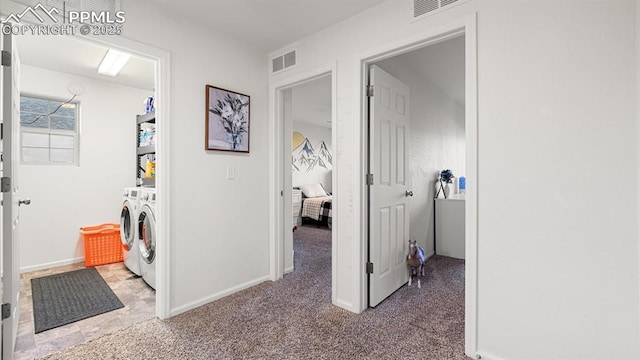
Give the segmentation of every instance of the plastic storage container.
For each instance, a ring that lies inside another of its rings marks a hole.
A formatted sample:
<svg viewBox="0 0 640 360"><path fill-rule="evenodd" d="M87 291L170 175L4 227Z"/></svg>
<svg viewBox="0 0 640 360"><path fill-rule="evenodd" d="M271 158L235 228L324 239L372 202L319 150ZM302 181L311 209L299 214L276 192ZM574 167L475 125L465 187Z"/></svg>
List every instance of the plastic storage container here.
<svg viewBox="0 0 640 360"><path fill-rule="evenodd" d="M84 227L80 229L80 233L83 237L85 250L85 267L94 266L118 262L123 262L123 257L122 242L120 236L120 225L113 223L106 223L101 225Z"/></svg>

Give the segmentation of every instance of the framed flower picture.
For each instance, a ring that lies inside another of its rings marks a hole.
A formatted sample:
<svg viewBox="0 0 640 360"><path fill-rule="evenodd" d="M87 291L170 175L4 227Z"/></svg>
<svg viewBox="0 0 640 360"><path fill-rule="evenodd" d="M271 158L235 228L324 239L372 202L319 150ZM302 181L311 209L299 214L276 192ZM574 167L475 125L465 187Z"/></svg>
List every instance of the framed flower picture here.
<svg viewBox="0 0 640 360"><path fill-rule="evenodd" d="M205 150L214 150L238 152L249 152L250 96L216 87L210 85L206 85L205 146Z"/></svg>

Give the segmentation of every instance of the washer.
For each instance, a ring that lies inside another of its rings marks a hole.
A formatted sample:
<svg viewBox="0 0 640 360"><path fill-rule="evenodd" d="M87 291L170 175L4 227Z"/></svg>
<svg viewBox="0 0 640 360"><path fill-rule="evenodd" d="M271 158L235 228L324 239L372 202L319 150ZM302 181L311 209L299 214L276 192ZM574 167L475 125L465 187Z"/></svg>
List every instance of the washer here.
<svg viewBox="0 0 640 360"><path fill-rule="evenodd" d="M143 188L142 196L140 200L140 210L137 223L138 230L137 232L140 261L141 274L145 282L150 286L155 289L156 278L155 275L156 239L156 219L155 215L156 207L156 188Z"/></svg>
<svg viewBox="0 0 640 360"><path fill-rule="evenodd" d="M141 193L141 188L132 187L124 188L123 197L123 203L120 218L120 227L121 239L123 246L123 254L124 262L128 269L136 275L141 276L139 249L136 242L137 236L137 222L139 214L139 201Z"/></svg>

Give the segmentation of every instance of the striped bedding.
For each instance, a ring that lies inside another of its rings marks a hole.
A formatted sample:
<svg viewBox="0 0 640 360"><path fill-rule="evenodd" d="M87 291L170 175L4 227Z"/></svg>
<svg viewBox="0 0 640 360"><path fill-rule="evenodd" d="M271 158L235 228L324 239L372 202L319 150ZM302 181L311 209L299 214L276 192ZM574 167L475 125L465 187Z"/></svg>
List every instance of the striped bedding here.
<svg viewBox="0 0 640 360"><path fill-rule="evenodd" d="M303 198L302 211L301 217L305 217L310 218L314 220L322 222L322 221L327 220L330 224L331 218L331 212L332 196L325 196L327 197Z"/></svg>

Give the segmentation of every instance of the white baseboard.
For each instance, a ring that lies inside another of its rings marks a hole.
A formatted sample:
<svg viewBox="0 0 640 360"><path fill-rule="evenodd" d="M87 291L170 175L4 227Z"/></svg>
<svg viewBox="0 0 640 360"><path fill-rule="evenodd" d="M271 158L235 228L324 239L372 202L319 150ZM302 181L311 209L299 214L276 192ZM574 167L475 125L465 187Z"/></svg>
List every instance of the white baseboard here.
<svg viewBox="0 0 640 360"><path fill-rule="evenodd" d="M84 257L79 257L77 258L69 259L58 261L41 264L28 266L20 267L20 273L30 272L40 270L61 266L73 264L84 261Z"/></svg>
<svg viewBox="0 0 640 360"><path fill-rule="evenodd" d="M340 299L336 299L336 300L333 304L339 307L349 311L353 313L360 313L356 311L352 303Z"/></svg>
<svg viewBox="0 0 640 360"><path fill-rule="evenodd" d="M211 295L186 304L172 309L170 311L170 317L172 317L193 309L240 291L270 280L270 276L266 276L241 284Z"/></svg>
<svg viewBox="0 0 640 360"><path fill-rule="evenodd" d="M475 357L473 357L474 359L489 360L506 360L502 358L482 351L477 351Z"/></svg>
<svg viewBox="0 0 640 360"><path fill-rule="evenodd" d="M294 271L294 267L292 265L292 267L284 269L284 274L286 274L290 273Z"/></svg>
<svg viewBox="0 0 640 360"><path fill-rule="evenodd" d="M431 252L427 254L426 253L425 260L430 258L431 257L435 255L435 251L431 251Z"/></svg>

